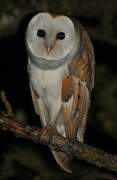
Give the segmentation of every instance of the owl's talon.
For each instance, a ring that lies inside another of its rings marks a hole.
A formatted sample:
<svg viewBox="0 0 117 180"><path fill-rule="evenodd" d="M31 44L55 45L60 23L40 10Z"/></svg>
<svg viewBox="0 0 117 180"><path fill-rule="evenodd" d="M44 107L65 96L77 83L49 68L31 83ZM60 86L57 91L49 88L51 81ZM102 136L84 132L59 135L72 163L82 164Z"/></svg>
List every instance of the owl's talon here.
<svg viewBox="0 0 117 180"><path fill-rule="evenodd" d="M43 128L44 131L44 135L49 136L54 135L52 134L58 135L59 135L59 134L55 128L51 126L47 126Z"/></svg>
<svg viewBox="0 0 117 180"><path fill-rule="evenodd" d="M50 136L52 133L54 128L51 127L51 126L47 126L43 128L44 132L43 130L43 135Z"/></svg>

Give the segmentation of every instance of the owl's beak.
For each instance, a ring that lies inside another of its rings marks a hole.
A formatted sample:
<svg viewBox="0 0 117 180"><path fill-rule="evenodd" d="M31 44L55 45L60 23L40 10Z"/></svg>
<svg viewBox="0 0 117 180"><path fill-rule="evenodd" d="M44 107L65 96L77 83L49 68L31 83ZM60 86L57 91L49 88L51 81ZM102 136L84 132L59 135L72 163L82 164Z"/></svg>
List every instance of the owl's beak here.
<svg viewBox="0 0 117 180"><path fill-rule="evenodd" d="M48 46L47 49L47 54L51 54L50 53L53 47L52 46Z"/></svg>
<svg viewBox="0 0 117 180"><path fill-rule="evenodd" d="M47 51L48 56L51 52L55 44L55 42L54 38L49 38L48 35L45 39L45 47Z"/></svg>

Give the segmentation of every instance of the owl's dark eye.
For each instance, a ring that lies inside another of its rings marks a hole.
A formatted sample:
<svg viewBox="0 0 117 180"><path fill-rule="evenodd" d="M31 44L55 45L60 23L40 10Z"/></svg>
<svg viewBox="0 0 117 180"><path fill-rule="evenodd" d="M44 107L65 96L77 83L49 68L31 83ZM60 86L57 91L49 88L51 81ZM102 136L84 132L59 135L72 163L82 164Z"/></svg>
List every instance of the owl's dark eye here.
<svg viewBox="0 0 117 180"><path fill-rule="evenodd" d="M59 32L57 35L57 39L63 40L65 37L65 33L63 32Z"/></svg>
<svg viewBox="0 0 117 180"><path fill-rule="evenodd" d="M40 29L37 31L37 36L40 37L45 37L45 33L46 34L44 30Z"/></svg>

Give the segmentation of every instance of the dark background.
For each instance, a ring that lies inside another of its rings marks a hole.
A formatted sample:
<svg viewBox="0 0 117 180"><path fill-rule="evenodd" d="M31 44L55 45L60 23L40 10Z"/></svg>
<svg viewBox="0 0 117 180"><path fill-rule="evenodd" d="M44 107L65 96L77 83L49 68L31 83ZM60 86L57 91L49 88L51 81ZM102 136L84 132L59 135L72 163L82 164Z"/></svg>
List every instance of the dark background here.
<svg viewBox="0 0 117 180"><path fill-rule="evenodd" d="M100 1L96 0L73 0L69 1L65 0L21 0L0 0L0 89L3 89L12 105L15 114L18 120L23 123L35 126L35 125L40 126L39 118L35 114L33 107L29 89L27 69L27 58L24 39L25 30L29 20L32 16L34 14L39 11L48 11L54 13L59 13L71 15L78 18L90 35L94 46L96 62L96 66L95 87L92 93L92 102L89 114L87 128L85 136L85 142L111 153L117 153L117 70L116 66L117 56L117 0L104 0ZM60 169L51 154L48 148L42 145L38 145L29 141L14 137L11 133L0 131L0 180L15 180L13 179L22 180L53 180L58 179L78 180L76 179L85 180L117 180L117 174L102 168L98 168L83 161L74 159L73 164L73 172L71 175ZM2 102L0 105L0 110L4 109Z"/></svg>

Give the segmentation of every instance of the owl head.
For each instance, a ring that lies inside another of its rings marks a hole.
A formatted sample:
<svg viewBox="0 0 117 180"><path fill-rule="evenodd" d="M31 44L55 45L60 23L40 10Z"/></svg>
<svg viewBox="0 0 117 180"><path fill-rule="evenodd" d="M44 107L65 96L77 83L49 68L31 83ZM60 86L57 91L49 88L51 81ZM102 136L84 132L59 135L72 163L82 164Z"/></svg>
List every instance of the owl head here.
<svg viewBox="0 0 117 180"><path fill-rule="evenodd" d="M44 13L39 13L32 18L28 25L26 33L26 43L30 52L36 57L41 59L52 60L52 59L57 60L65 58L74 48L74 47L78 46L79 42L79 37L77 33L73 22L69 17L62 15L58 15L54 16L48 13L42 12Z"/></svg>

